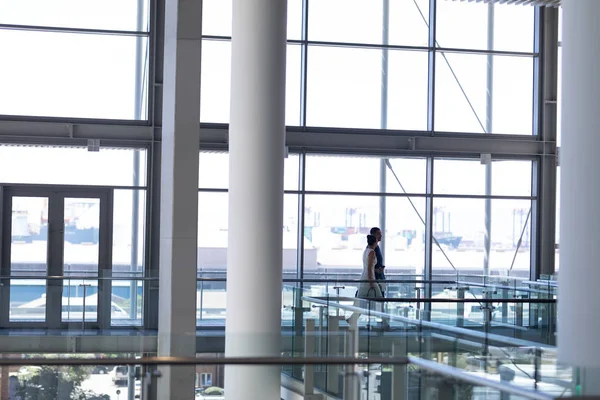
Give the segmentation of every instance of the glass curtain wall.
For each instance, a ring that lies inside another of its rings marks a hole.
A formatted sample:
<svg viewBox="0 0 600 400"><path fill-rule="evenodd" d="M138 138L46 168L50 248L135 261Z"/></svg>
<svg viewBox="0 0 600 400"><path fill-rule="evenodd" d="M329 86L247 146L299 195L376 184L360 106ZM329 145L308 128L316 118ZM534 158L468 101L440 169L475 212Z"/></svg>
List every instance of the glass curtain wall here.
<svg viewBox="0 0 600 400"><path fill-rule="evenodd" d="M110 326L138 326L143 324L143 297L146 241L147 153L145 149L132 149L102 148L96 153L80 147L24 146L0 145L0 194L3 188L20 188L35 192L76 193L80 195L67 194L64 201L64 238L61 242L64 266L58 275L81 277L94 268L95 276L111 278L108 291L100 291L98 279L87 281L64 279L63 317L82 301L84 284L89 299L86 308L91 310L87 318L94 315L93 307L105 300L110 306ZM45 307L46 281L40 277L53 274L47 270L47 244L50 239L49 226L56 209L50 210L48 199L37 196L27 199L13 197L11 214L10 273L15 279L11 280L10 310L31 310L42 319L44 312L39 307ZM110 191L112 264L99 268L97 263L99 247L98 235L100 230L97 200L86 198L87 194L99 190ZM20 279L37 274L40 278L35 280Z"/></svg>
<svg viewBox="0 0 600 400"><path fill-rule="evenodd" d="M478 159L391 157L360 155L337 155L302 153L290 155L285 164L284 224L283 229L284 244L282 265L286 277L293 278L298 275L307 278L357 279L362 270L362 253L366 244L366 236L372 227L380 227L384 233L383 247L387 273L426 276L428 267L436 274L480 274L487 262L490 275L528 276L530 267L531 230L533 207L536 198L532 193L533 160L492 160L491 194L486 196L486 166ZM225 277L226 266L228 215L228 153L200 152L198 270L202 277ZM486 251L486 205L489 201L491 205L489 216L491 220L489 236L490 249ZM432 261L426 264L427 240L428 225L432 233ZM427 190L426 181L433 181L432 191ZM257 227L256 234L266 234Z"/></svg>
<svg viewBox="0 0 600 400"><path fill-rule="evenodd" d="M0 63L0 85L3 94L0 98L0 114L17 116L128 120L147 120L147 93L149 49L149 0L91 0L87 1L71 0L2 0L0 4L0 57L4 60L19 60Z"/></svg>
<svg viewBox="0 0 600 400"><path fill-rule="evenodd" d="M477 4L443 0L289 0L288 5L288 48L286 98L286 121L288 126L491 134L537 135L533 117L536 53L536 7L501 4ZM231 14L231 0L206 0L203 4L203 54L201 94L203 99L201 111L201 123L229 123Z"/></svg>
<svg viewBox="0 0 600 400"><path fill-rule="evenodd" d="M419 131L434 135L536 135L537 79L537 11L536 7L437 0L289 0L288 5L288 44L286 116L287 125L323 130L374 132L385 130L390 134L404 135ZM427 158L351 155L299 154L306 159L296 178L288 178L289 162L286 166L286 178L306 183L299 189L300 209L291 212L294 194L286 192L286 226L294 217L295 235L303 238L297 260L304 277L312 271L326 274L358 273L363 236L370 226L381 226L385 232L384 247L387 267L398 272L422 274L463 272L528 276L531 264L532 226L535 221L535 200L532 177L534 158L520 159L455 152ZM204 0L202 99L201 123L228 123L231 25L231 1ZM214 196L226 202L225 180L221 179L211 194L202 194L209 188L200 184L200 198ZM227 214L225 203L221 203L222 213Z"/></svg>

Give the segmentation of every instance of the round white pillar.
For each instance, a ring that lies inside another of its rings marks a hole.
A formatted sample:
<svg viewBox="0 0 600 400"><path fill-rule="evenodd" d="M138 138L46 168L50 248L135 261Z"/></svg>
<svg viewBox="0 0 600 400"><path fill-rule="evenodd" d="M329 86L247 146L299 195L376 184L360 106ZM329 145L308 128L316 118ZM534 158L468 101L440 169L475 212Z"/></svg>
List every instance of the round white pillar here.
<svg viewBox="0 0 600 400"><path fill-rule="evenodd" d="M282 236L283 232L283 183L284 169L287 0L233 0L232 60L231 73L231 112L229 134L229 235L227 279L226 357L278 357L281 353ZM225 370L226 398L231 400L244 399L280 399L281 367L227 366Z"/></svg>
<svg viewBox="0 0 600 400"><path fill-rule="evenodd" d="M600 367L600 347L597 342L600 329L600 303L598 299L598 285L600 281L600 214L599 210L600 200L600 158L598 154L600 147L600 24L600 0L563 0L563 69L562 132L564 137L560 155L561 170L560 253L558 312L558 338L559 360L577 367Z"/></svg>

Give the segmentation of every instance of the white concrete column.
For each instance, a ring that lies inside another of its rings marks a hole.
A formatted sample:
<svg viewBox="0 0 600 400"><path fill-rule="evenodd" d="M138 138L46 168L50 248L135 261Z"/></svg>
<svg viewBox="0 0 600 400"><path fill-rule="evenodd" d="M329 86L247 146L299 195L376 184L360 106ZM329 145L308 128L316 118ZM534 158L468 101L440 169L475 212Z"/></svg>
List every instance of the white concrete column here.
<svg viewBox="0 0 600 400"><path fill-rule="evenodd" d="M160 243L158 356L195 357L197 240L199 148L199 128L202 0L166 0L164 59L163 111L161 166ZM161 368L162 377L158 379L158 399L194 399L195 379L195 368L191 366Z"/></svg>
<svg viewBox="0 0 600 400"><path fill-rule="evenodd" d="M282 231L283 223L283 178L285 135L285 83L287 2L283 0L233 0L233 13L231 84L231 111L229 135L230 174L229 189L229 233L227 287L226 357L281 356ZM280 399L281 367L229 366L225 370L226 398L230 400L247 399Z"/></svg>
<svg viewBox="0 0 600 400"><path fill-rule="evenodd" d="M600 329L600 303L598 299L598 285L600 281L600 214L599 210L600 194L600 158L598 154L600 147L600 81L598 71L600 63L600 0L563 0L563 73L562 130L564 138L560 155L561 168L560 257L558 312L558 347L560 360L574 366L583 367L600 367L600 347L597 342Z"/></svg>

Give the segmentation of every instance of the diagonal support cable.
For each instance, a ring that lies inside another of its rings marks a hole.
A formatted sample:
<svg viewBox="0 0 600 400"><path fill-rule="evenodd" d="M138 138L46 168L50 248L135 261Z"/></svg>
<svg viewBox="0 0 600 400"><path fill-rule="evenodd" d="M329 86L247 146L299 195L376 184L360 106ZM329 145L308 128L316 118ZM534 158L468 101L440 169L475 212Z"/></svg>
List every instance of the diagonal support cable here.
<svg viewBox="0 0 600 400"><path fill-rule="evenodd" d="M396 181L399 185L404 194L407 194L407 192L396 174L388 158L384 160L388 168L392 173ZM442 252L444 256L452 268L456 271L458 271L449 258L445 252L436 238L432 234L432 238L437 246ZM407 199L411 205L413 209L423 224L426 227L426 222L416 207L410 196L406 196Z"/></svg>
<svg viewBox="0 0 600 400"><path fill-rule="evenodd" d="M512 270L513 270L518 252L522 244L522 240L524 235L526 231L527 225L528 225L532 210L531 207L530 207L523 227L521 233L520 237L517 243L517 244L511 265L508 271L508 275L509 277Z"/></svg>
<svg viewBox="0 0 600 400"><path fill-rule="evenodd" d="M444 52L440 52L453 77L459 88L482 130L483 133L488 133L486 130L482 121L475 109L470 99L460 81L457 76L446 55ZM412 0L428 29L429 27L429 23L417 1L418 0ZM441 47L436 39L435 45L438 47Z"/></svg>

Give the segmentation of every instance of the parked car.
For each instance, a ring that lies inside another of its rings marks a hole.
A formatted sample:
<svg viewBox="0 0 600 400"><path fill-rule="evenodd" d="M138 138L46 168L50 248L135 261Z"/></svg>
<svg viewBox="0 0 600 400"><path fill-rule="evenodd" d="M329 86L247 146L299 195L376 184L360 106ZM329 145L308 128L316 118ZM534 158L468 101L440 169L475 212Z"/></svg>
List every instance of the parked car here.
<svg viewBox="0 0 600 400"><path fill-rule="evenodd" d="M96 374L103 375L107 374L110 372L110 368L104 365L94 366L91 372L92 374Z"/></svg>
<svg viewBox="0 0 600 400"><path fill-rule="evenodd" d="M213 386L205 388L196 388L195 398L198 400L202 399L223 400L224 398L224 389L218 387Z"/></svg>

